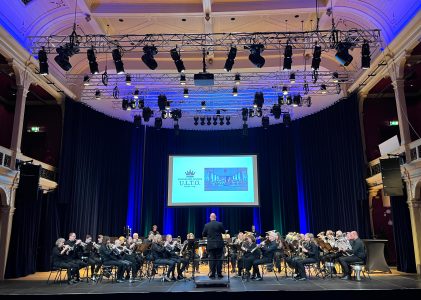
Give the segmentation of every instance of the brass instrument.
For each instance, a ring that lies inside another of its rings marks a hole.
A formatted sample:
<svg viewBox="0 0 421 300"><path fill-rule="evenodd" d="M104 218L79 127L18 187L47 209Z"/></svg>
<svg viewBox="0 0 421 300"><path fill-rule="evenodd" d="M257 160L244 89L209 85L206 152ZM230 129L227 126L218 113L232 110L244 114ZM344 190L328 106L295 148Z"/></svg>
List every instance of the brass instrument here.
<svg viewBox="0 0 421 300"><path fill-rule="evenodd" d="M92 242L92 244L95 249L99 251L99 250L101 246L101 244L98 244L94 242Z"/></svg>

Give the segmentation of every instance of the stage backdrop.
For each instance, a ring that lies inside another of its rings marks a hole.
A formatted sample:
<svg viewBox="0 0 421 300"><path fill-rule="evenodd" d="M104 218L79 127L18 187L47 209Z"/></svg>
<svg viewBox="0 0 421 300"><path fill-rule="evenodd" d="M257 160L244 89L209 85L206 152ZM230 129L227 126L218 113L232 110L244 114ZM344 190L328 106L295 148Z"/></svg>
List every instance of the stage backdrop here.
<svg viewBox="0 0 421 300"><path fill-rule="evenodd" d="M181 131L177 137L171 129L156 130L152 127L134 128L133 124L108 117L72 100L66 100L63 148L61 157L59 198L61 207L61 233L66 236L70 230L83 235L87 233L116 235L123 234L123 226L128 225L141 235L146 235L154 223L159 226L159 232L184 236L190 231L201 237L202 228L212 210L232 233L249 229L253 223L260 232L275 229L284 234L289 231L316 232L328 229L359 230L362 236L367 236L366 194L363 172L365 168L361 143L357 100L354 95L316 114L293 122L289 128L279 125L270 126L267 130L260 128L249 129L248 136L243 137L240 130L214 131ZM200 207L172 208L167 207L168 154L181 155L209 155L258 154L260 208L229 207L223 208Z"/></svg>

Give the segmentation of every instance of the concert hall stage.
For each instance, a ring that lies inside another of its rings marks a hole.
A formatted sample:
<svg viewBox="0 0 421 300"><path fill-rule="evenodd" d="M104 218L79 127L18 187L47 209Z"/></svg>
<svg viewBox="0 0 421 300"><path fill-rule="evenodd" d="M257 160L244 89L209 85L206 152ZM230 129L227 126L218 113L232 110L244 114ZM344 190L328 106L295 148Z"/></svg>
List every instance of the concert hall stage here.
<svg viewBox="0 0 421 300"><path fill-rule="evenodd" d="M334 299L356 299L389 296L408 296L421 295L421 278L415 275L403 274L394 271L393 274L372 274L370 279L364 279L360 282L339 280L339 278L329 278L323 279L315 278L305 281L296 281L290 278L280 278L278 282L273 275L265 276L263 281L254 281L244 282L238 278L231 278L229 287L210 287L196 288L194 282L189 280L174 282L162 282L157 278L150 282L146 279L135 283L112 283L106 279L100 284L81 282L73 285L61 284L46 284L47 273L39 273L15 280L7 280L0 282L0 294L3 300L5 295L38 296L39 298L47 296L79 299L83 298L96 299L130 297L138 293L135 297L153 299L207 299L211 298L216 300L229 299L262 299L262 297L308 297L312 299L333 299L330 297L340 297Z"/></svg>

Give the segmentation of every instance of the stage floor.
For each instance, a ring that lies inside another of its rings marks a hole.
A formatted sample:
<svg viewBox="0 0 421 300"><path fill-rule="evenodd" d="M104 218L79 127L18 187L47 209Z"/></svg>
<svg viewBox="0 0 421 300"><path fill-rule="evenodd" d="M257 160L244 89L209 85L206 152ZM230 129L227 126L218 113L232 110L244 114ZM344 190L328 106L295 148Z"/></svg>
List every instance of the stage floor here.
<svg viewBox="0 0 421 300"><path fill-rule="evenodd" d="M405 274L393 270L392 274L371 274L371 279L366 278L359 282L351 280L342 280L338 278L312 278L306 281L297 281L290 278L279 278L278 282L274 275L265 275L263 281L243 281L239 278L230 278L230 287L203 287L197 288L192 280L185 280L174 282L163 282L157 277L150 282L146 279L136 282L113 283L104 277L102 284L82 282L72 285L64 283L46 284L49 272L41 272L22 278L0 281L0 295L73 295L77 294L94 296L115 294L152 293L175 293L169 296L171 300L188 293L192 296L197 293L218 292L226 292L232 295L229 299L237 298L241 295L249 296L256 293L283 291L288 292L312 292L313 297L316 291L342 292L368 291L385 292L391 296L388 292L399 291L409 295L421 294L421 278L415 275ZM206 272L202 272L199 276L204 276ZM183 299L192 298L183 296ZM218 296L217 300L222 299ZM327 293L323 293L325 297Z"/></svg>

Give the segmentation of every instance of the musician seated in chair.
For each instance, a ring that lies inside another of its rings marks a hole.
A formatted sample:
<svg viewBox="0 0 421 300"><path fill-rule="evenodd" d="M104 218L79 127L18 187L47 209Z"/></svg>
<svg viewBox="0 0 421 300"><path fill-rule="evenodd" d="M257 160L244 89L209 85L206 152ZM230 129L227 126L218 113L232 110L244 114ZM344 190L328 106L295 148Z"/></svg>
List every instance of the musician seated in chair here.
<svg viewBox="0 0 421 300"><path fill-rule="evenodd" d="M176 263L177 269L177 278L175 278L174 271L175 267L172 272L171 280L175 281L176 280L180 280L184 279L183 273L185 269L188 264L188 260L180 256L179 252L180 252L182 246L177 240L173 240L171 233L166 235L166 240L164 244L164 247L167 252L166 253L167 258L168 258Z"/></svg>
<svg viewBox="0 0 421 300"><path fill-rule="evenodd" d="M351 271L350 265L353 263L364 263L366 258L366 251L365 246L363 242L359 237L357 231L353 231L347 235L352 249L353 250L347 251L348 255L343 256L338 259L343 271L343 275L340 279L350 279Z"/></svg>
<svg viewBox="0 0 421 300"><path fill-rule="evenodd" d="M85 242L85 246L83 249L83 257L87 257L87 263L91 268L92 280L96 280L99 271L102 264L102 262L98 252L99 248L98 244L94 243L92 240L92 236L90 235L86 235ZM95 246L96 244L97 248Z"/></svg>
<svg viewBox="0 0 421 300"><path fill-rule="evenodd" d="M78 270L75 275L75 281L80 281L79 270L87 266L86 262L82 261L81 256L82 258L83 252L82 242L80 239L76 239L76 235L74 232L70 232L72 233L69 233L69 239L64 244L69 246L69 250L68 254L71 259L72 263L78 265Z"/></svg>
<svg viewBox="0 0 421 300"><path fill-rule="evenodd" d="M238 277L242 276L242 270L244 269L246 273L245 275L247 280L250 278L250 271L253 265L254 260L258 258L259 256L259 252L257 248L255 240L254 235L250 234L246 234L245 239L241 246L242 257L238 259L238 273L235 277L239 276Z"/></svg>
<svg viewBox="0 0 421 300"><path fill-rule="evenodd" d="M165 253L166 251L162 243L162 236L158 234L154 236L153 237L151 249L152 259L154 262L154 267L158 266L159 265L167 265L168 267L167 273L163 276L164 281L171 281L170 276L173 271L174 271L176 263L172 260L167 258ZM156 271L155 267L152 272L155 274Z"/></svg>
<svg viewBox="0 0 421 300"><path fill-rule="evenodd" d="M192 243L194 243L195 239L195 235L192 233L188 233L186 237L187 238L183 243L181 247L180 254L180 256L184 258L186 261L186 270L188 269L189 265L188 261L193 261L193 265L195 273L200 273L199 270L199 262L200 256L195 252L198 252L198 249L194 249L192 246L189 250L188 244L193 245Z"/></svg>
<svg viewBox="0 0 421 300"><path fill-rule="evenodd" d="M52 251L52 267L57 268L63 268L67 270L67 278L68 284L72 284L77 282L71 278L74 277L78 271L78 264L73 263L71 258L68 256L70 246L64 244L65 240L64 238L59 238L56 242L54 247Z"/></svg>
<svg viewBox="0 0 421 300"><path fill-rule="evenodd" d="M278 270L279 273L281 270L281 260L286 257L285 252L284 246L285 240L284 240L279 232L277 232L275 241L277 245L277 249L275 250L274 257L274 262L275 266Z"/></svg>
<svg viewBox="0 0 421 300"><path fill-rule="evenodd" d="M253 274L251 279L260 280L262 280L259 269L259 265L264 264L272 263L273 261L274 254L277 248L277 245L275 241L276 237L276 233L274 232L270 232L267 239L263 241L262 242L259 246L259 249L260 247L262 253L262 257L254 260L253 263Z"/></svg>
<svg viewBox="0 0 421 300"><path fill-rule="evenodd" d="M305 270L305 264L318 263L319 261L319 247L315 244L314 239L314 235L311 233L305 233L303 241L299 246L301 252L300 256L292 258L287 258L287 262L291 267L295 268L295 272L296 274L295 279L300 280L306 280L307 276Z"/></svg>
<svg viewBox="0 0 421 300"><path fill-rule="evenodd" d="M110 239L108 236L104 236L103 239L103 243L102 243L100 248L99 249L99 253L102 260L104 266L116 266L117 268L117 278L116 282L124 282L123 278L124 268L125 266L123 262L119 260L113 254L115 250L118 247L110 243Z"/></svg>

